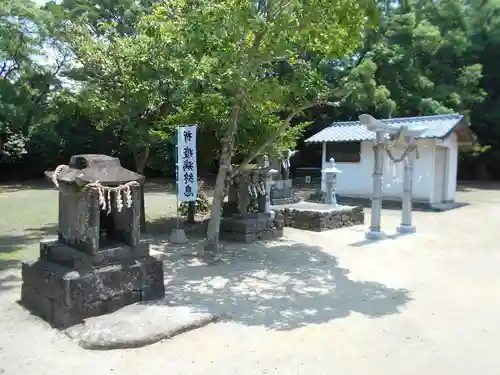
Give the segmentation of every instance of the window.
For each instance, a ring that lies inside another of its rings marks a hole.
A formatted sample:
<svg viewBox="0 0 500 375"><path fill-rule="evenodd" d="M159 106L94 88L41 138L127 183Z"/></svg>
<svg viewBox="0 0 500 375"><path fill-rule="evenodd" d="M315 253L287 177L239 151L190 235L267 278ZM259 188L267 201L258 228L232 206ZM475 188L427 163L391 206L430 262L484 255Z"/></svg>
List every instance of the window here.
<svg viewBox="0 0 500 375"><path fill-rule="evenodd" d="M326 149L326 161L333 157L336 162L349 163L356 163L360 162L361 154L361 142L328 142Z"/></svg>

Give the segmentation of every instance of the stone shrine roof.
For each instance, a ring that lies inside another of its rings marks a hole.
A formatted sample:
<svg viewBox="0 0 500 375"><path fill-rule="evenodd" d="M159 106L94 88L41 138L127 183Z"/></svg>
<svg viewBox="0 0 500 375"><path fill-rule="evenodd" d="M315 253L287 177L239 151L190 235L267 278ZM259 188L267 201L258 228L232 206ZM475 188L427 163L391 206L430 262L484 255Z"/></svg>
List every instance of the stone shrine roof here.
<svg viewBox="0 0 500 375"><path fill-rule="evenodd" d="M76 155L72 156L68 166L63 166L56 179L60 182L71 184L76 183L79 187L98 180L102 185L106 185L110 186L123 184L132 181L143 182L144 176L129 170L121 166L119 159L105 155L97 154L85 154L81 155ZM45 176L52 178L54 171L47 171Z"/></svg>

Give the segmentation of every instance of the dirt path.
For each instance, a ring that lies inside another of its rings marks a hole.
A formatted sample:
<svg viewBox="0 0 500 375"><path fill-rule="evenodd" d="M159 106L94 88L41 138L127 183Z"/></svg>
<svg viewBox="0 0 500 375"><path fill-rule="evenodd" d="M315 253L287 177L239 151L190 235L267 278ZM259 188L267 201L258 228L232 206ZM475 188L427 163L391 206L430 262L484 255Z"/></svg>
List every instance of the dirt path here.
<svg viewBox="0 0 500 375"><path fill-rule="evenodd" d="M289 229L286 240L262 246L227 246L226 261L215 266L206 267L180 255L179 249L164 248L167 291L173 301L207 308L224 316L224 321L142 349L105 352L85 351L15 304L19 291L18 270L3 270L0 276L0 373L30 375L68 374L77 375L121 374L218 375L240 374L325 375L335 374L370 375L449 375L496 374L500 365L500 322L499 278L498 222L500 207L500 191L471 190L460 194L460 199L474 202L469 206L442 213L415 213L418 234L402 237L394 237L378 243L366 243L363 239L363 227L348 228L319 234ZM398 211L385 211L383 219L384 230L393 234L399 218Z"/></svg>

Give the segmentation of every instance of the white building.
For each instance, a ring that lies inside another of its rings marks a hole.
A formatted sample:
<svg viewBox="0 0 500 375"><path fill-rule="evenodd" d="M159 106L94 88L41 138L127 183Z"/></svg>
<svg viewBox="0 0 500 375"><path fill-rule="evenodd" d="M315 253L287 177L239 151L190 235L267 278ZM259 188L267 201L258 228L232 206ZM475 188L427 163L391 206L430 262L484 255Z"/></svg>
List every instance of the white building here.
<svg viewBox="0 0 500 375"><path fill-rule="evenodd" d="M470 144L472 140L472 134L463 116L458 114L427 116L405 118L395 118L382 121L402 126L415 127L424 126L428 128L417 141L419 157L415 162L413 178L413 197L416 202L426 203L431 205L455 201L457 180L458 148L460 144L466 143ZM336 122L308 139L305 143L322 143L322 169L328 159L334 157L338 168L343 172L337 177L337 186L336 191L339 196L359 198L370 198L373 190L373 175L374 161L373 142L376 133L369 131L357 121ZM385 153L384 162L383 187L383 198L387 200L400 200L403 188L403 163L394 164ZM393 151L395 157L399 157L398 151Z"/></svg>

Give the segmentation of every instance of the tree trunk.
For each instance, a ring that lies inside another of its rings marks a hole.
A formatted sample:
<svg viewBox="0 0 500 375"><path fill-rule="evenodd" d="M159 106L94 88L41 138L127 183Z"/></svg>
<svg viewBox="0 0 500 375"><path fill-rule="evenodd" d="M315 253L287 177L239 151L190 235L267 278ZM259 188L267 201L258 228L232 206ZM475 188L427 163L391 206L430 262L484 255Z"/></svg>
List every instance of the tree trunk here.
<svg viewBox="0 0 500 375"><path fill-rule="evenodd" d="M271 135L261 144L254 150L240 163L238 167L233 170L231 174L231 178L236 175L254 159L258 156L261 155L264 150L275 141L278 136L283 133L294 117L303 111L309 108L313 107L317 105L326 105L337 106L337 104L326 101L320 100L310 102L303 105L295 108L288 116L288 117L282 120L276 132ZM345 99L343 97L342 101Z"/></svg>
<svg viewBox="0 0 500 375"><path fill-rule="evenodd" d="M137 173L143 175L145 170L146 165L150 150L150 148L148 144L147 146L145 146L143 150L134 150L133 155Z"/></svg>
<svg viewBox="0 0 500 375"><path fill-rule="evenodd" d="M240 103L241 97L238 95L232 109L229 123L221 143L221 151L219 169L217 174L211 210L211 217L208 225L204 247L204 252L214 256L218 252L219 244L219 237L220 223L222 215L222 205L227 191L226 187L230 181L231 165L231 161L234 148L234 139L237 127L240 110Z"/></svg>
<svg viewBox="0 0 500 375"><path fill-rule="evenodd" d="M141 183L140 186L141 203L140 212L140 224L141 232L143 233L147 233L147 224L146 220L145 203L145 194L144 183Z"/></svg>
<svg viewBox="0 0 500 375"><path fill-rule="evenodd" d="M189 201L188 204L187 223L190 224L195 224L196 205L196 202L194 201Z"/></svg>
<svg viewBox="0 0 500 375"><path fill-rule="evenodd" d="M149 154L150 149L149 145L145 146L143 153L138 150L134 150L133 154L137 173L144 175L144 172ZM144 183L141 183L141 197L140 220L140 227L142 233L147 233L147 228L145 206L145 198Z"/></svg>
<svg viewBox="0 0 500 375"><path fill-rule="evenodd" d="M204 247L204 251L213 254L218 253L220 223L222 215L222 206L225 196L225 187L227 178L231 170L231 154L228 145L223 142L223 151L221 157L219 170L217 176L211 210L211 217L208 225Z"/></svg>

